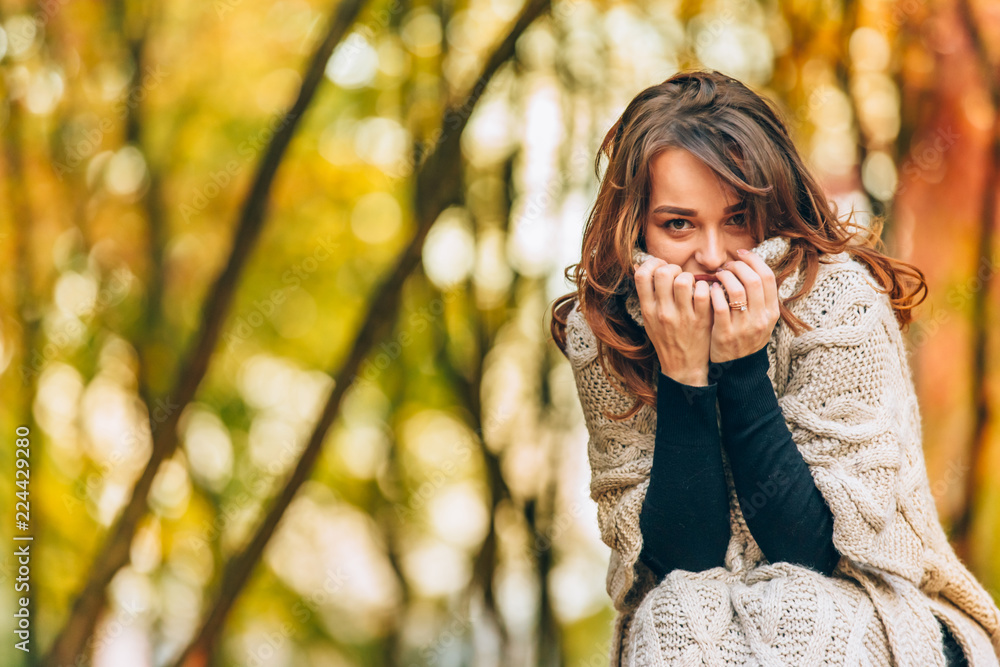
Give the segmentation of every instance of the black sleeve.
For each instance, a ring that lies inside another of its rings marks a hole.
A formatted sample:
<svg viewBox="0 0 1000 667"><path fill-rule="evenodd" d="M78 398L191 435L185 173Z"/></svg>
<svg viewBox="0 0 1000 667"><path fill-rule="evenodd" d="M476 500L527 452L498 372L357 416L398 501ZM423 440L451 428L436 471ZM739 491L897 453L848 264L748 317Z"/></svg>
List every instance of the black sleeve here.
<svg viewBox="0 0 1000 667"><path fill-rule="evenodd" d="M660 372L658 380L656 436L649 483L639 520L644 545L639 558L660 578L677 568L695 572L723 565L730 535L728 493L723 469L715 384L703 387L683 384Z"/></svg>
<svg viewBox="0 0 1000 667"><path fill-rule="evenodd" d="M747 356L719 364L711 363L709 377L716 380L721 422L721 437L728 456L738 499L749 530L769 562L785 561L805 566L829 576L841 556L832 543L833 515L817 487L808 466L792 438L767 373L769 362L765 347Z"/></svg>

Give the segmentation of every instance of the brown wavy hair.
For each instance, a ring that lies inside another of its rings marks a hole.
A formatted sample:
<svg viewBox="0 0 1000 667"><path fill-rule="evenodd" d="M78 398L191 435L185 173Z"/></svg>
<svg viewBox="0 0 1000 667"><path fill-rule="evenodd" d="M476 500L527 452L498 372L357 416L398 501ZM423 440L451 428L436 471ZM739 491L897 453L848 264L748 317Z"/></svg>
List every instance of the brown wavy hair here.
<svg viewBox="0 0 1000 667"><path fill-rule="evenodd" d="M705 163L721 180L737 190L747 207L746 220L756 244L776 234L790 239L790 249L775 271L778 286L798 267L804 267L804 285L780 305L780 315L796 336L811 327L791 313L786 305L806 295L814 286L821 255L846 251L869 268L890 300L900 326L905 332L912 319L911 309L923 302L928 292L923 272L914 265L887 256L881 239L884 217L873 217L867 228L853 223L854 209L845 221L839 221L836 204L827 200L814 176L806 168L773 104L733 78L713 70L687 70L637 94L605 136L593 163L600 187L583 233L581 261L566 268L564 275L577 289L556 299L552 304L551 336L565 355L566 320L575 300L597 339L598 358L608 376L617 378L637 402L623 415L606 414L609 419L622 420L633 416L644 404L655 405L654 347L645 331L627 313L624 304L633 275L631 249L637 245L645 250L644 230L650 195L650 162L657 153L669 147L684 148ZM599 170L602 155L608 159L603 179Z"/></svg>

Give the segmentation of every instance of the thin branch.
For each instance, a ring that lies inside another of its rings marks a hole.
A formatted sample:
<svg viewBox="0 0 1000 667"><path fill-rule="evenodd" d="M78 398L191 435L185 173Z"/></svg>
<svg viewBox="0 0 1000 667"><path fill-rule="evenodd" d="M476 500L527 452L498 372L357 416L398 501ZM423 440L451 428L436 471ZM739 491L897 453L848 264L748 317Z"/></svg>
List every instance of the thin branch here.
<svg viewBox="0 0 1000 667"><path fill-rule="evenodd" d="M134 346L138 359L138 393L145 406L152 407L155 392L150 387L151 366L148 347L158 341L163 335L158 331L164 290L164 251L168 241L165 199L163 195L160 168L151 158L148 150L142 150L147 166L149 185L142 202L147 224L147 257L146 302L144 322ZM148 28L152 21L149 17L159 10L159 4L149 3L142 8L147 13L139 28L139 20L128 14L129 6L124 0L117 0L113 3L114 13L119 23L118 29L125 35L134 70L129 101L125 108L125 142L144 148L143 105L142 101L146 96L142 94Z"/></svg>
<svg viewBox="0 0 1000 667"><path fill-rule="evenodd" d="M314 53L304 76L298 97L275 133L257 170L252 187L241 209L233 244L227 264L212 288L203 308L200 327L189 348L173 389L166 398L166 408L160 421L150 414L153 442L151 456L126 506L117 519L94 561L92 572L85 587L75 601L69 618L57 636L44 664L72 664L93 632L97 617L104 604L105 590L115 573L128 562L130 547L139 521L148 509L148 496L160 464L174 453L178 444L176 428L183 407L191 401L206 372L234 296L238 279L260 235L274 178L301 118L311 102L322 79L325 67L336 46L342 39L362 8L365 0L346 0L338 4L325 37Z"/></svg>
<svg viewBox="0 0 1000 667"><path fill-rule="evenodd" d="M447 205L459 196L461 157L459 139L473 108L499 67L513 55L516 41L529 25L549 7L550 0L531 0L521 12L507 36L490 56L471 90L458 105L446 109L442 124L442 133L434 149L420 165L416 177L415 205L417 228L414 238L392 264L393 270L376 289L347 357L336 371L330 373L335 379L333 387L300 459L264 520L245 548L227 563L216 598L194 639L183 651L174 667L203 667L209 659L225 621L289 504L312 471L327 433L339 411L342 398L352 384L363 361L375 344L387 334L397 310L403 284L419 263L424 242L430 227Z"/></svg>

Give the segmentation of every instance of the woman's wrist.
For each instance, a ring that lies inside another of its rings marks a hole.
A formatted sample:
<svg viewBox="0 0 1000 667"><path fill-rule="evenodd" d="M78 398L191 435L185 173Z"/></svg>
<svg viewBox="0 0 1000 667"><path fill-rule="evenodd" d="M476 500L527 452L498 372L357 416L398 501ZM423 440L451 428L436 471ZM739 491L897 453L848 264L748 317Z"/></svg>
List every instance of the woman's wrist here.
<svg viewBox="0 0 1000 667"><path fill-rule="evenodd" d="M718 382L725 378L726 383L744 383L751 378L758 378L766 375L770 365L767 354L766 345L752 353L739 358L720 362L709 361L707 375L712 380Z"/></svg>
<svg viewBox="0 0 1000 667"><path fill-rule="evenodd" d="M734 426L743 427L753 423L775 410L780 410L775 392L768 374L770 365L765 347L756 352L728 362L717 363L711 362L709 376L713 382L718 383L718 397L720 410Z"/></svg>
<svg viewBox="0 0 1000 667"><path fill-rule="evenodd" d="M707 369L703 371L685 371L673 372L661 369L661 373L681 384L692 386L709 386Z"/></svg>

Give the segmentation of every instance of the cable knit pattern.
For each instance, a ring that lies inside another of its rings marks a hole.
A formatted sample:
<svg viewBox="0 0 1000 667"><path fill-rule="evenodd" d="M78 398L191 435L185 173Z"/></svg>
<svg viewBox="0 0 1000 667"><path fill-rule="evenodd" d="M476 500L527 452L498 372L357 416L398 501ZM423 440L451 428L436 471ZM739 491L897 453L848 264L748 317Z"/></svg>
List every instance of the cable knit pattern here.
<svg viewBox="0 0 1000 667"><path fill-rule="evenodd" d="M927 477L922 447L921 416L903 338L888 299L865 266L844 253L822 259L816 281L808 295L788 307L814 329L797 336L780 320L767 347L770 378L786 423L834 517L833 541L842 557L831 577L787 562L768 563L748 530L737 498L725 451L722 458L729 490L731 537L723 566L699 572L673 570L660 582L638 557L642 547L639 516L649 480L656 430L656 407L645 405L629 419L618 423L603 417L602 409L622 413L635 399L616 390L598 361L595 337L576 303L568 318L566 351L572 367L589 435L588 452L592 473L590 493L596 504L601 539L612 549L605 586L617 612L610 655L610 665L865 665L945 667L939 618L951 629L972 667L1000 667L1000 611L991 596L959 560L942 530ZM788 250L788 240L775 235L753 248L773 269ZM798 269L780 286L779 297L785 299L800 287L803 277ZM626 300L626 309L639 325L643 319L633 284Z"/></svg>

